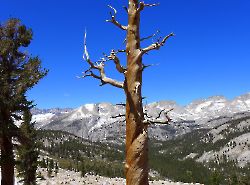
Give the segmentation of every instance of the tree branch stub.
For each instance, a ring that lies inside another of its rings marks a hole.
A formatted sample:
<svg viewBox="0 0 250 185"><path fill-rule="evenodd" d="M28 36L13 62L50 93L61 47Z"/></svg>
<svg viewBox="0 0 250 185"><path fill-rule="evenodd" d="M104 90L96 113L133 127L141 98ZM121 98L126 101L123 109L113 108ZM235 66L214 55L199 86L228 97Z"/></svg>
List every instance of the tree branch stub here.
<svg viewBox="0 0 250 185"><path fill-rule="evenodd" d="M143 3L145 2L140 2L139 5L139 9L138 7L137 12L141 12L145 7L152 7L160 5L158 4L160 3L149 4Z"/></svg>
<svg viewBox="0 0 250 185"><path fill-rule="evenodd" d="M141 42L148 39L155 37L160 31L158 30L157 29L156 33L155 33L151 35L140 39Z"/></svg>
<svg viewBox="0 0 250 185"><path fill-rule="evenodd" d="M163 40L159 42L159 41L154 43L149 46L145 48L141 49L141 55L142 55L152 50L156 50L160 49L160 47L164 46L165 42L171 37L174 36L174 33L170 33L170 34L166 36L162 39Z"/></svg>

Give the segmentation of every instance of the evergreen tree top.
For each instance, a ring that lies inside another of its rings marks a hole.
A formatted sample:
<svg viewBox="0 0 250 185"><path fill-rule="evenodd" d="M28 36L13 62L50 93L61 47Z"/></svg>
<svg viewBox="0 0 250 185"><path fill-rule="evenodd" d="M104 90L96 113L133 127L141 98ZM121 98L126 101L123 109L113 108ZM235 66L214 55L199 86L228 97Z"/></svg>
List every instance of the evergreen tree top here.
<svg viewBox="0 0 250 185"><path fill-rule="evenodd" d="M48 71L42 68L40 59L37 57L33 57L25 50L29 45L32 39L33 34L32 30L23 25L19 19L12 18L3 24L0 24L0 85L1 89L0 94L0 107L7 108L12 112L19 111L32 104L26 100L25 93L36 84L38 83L38 81L46 75Z"/></svg>

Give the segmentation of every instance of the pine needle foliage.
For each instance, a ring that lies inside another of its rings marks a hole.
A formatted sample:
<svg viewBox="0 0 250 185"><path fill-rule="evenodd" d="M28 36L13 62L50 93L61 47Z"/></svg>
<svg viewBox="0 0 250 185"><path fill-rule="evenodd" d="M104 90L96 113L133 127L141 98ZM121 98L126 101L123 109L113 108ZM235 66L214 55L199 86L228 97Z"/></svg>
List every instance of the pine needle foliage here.
<svg viewBox="0 0 250 185"><path fill-rule="evenodd" d="M32 116L29 110L28 110L24 112L24 115L23 122L20 127L20 132L22 135L21 143L17 148L17 164L18 176L22 179L23 185L35 185L36 183L36 172L38 164L38 157L39 155L38 146L36 142L36 131L32 122L31 124L31 118Z"/></svg>
<svg viewBox="0 0 250 185"><path fill-rule="evenodd" d="M41 60L37 57L32 57L26 50L30 43L33 35L32 30L23 25L19 19L12 18L0 25L0 134L1 156L1 173L2 175L1 184L10 185L14 185L14 168L15 164L12 139L15 138L19 140L22 138L20 130L15 124L15 121L21 121L23 113L31 108L32 102L27 100L26 92L39 82L38 81L46 75L48 71L41 67Z"/></svg>

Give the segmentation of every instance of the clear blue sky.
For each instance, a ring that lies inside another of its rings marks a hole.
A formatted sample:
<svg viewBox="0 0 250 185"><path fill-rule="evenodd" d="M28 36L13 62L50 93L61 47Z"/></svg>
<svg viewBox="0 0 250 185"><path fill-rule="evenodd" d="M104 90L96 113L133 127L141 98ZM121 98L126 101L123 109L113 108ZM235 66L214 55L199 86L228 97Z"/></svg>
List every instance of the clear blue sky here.
<svg viewBox="0 0 250 185"><path fill-rule="evenodd" d="M141 18L141 36L147 36L160 29L163 36L173 31L177 35L168 41L166 45L158 51L152 51L143 61L148 64L154 63L159 65L150 68L145 71L143 81L143 95L147 97L148 102L163 100L173 100L180 104L184 105L195 99L204 98L215 95L223 95L230 98L250 92L250 0L154 0L144 0L149 3L159 2L161 6L145 9ZM33 28L34 38L29 50L34 55L38 55L42 60L43 66L50 70L49 75L28 93L29 98L34 100L38 107L42 108L59 107L76 107L86 103L109 102L115 103L124 101L124 96L122 90L107 86L99 87L99 82L89 78L77 80L76 76L81 74L87 67L82 58L84 31L86 27L89 35L87 39L90 56L97 61L104 51L108 53L111 49L124 47L123 42L125 33L109 23L104 22L109 18L109 11L108 4L114 6L118 11L117 19L126 25L127 18L122 6L127 4L127 0L107 0L103 1L95 0L57 0L0 0L0 22L4 21L10 17L20 18L27 26ZM107 67L107 75L118 79L122 78L113 69L113 64ZM146 42L143 46L147 46L151 42Z"/></svg>

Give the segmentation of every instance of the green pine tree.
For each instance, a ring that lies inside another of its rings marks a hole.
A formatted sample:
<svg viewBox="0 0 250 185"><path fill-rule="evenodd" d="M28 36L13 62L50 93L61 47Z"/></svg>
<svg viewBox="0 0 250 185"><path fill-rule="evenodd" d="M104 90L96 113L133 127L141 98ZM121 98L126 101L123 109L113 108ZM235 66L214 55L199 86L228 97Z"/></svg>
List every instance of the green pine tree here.
<svg viewBox="0 0 250 185"><path fill-rule="evenodd" d="M32 31L20 22L20 20L12 18L5 23L0 25L0 96L0 134L1 156L1 184L8 185L14 185L14 166L15 164L12 139L14 137L20 140L21 133L18 127L14 124L15 120L21 120L23 111L25 111L31 107L32 102L28 101L26 97L26 92L39 82L38 81L46 75L47 71L41 68L41 60L37 57L32 57L25 51L32 39Z"/></svg>
<svg viewBox="0 0 250 185"><path fill-rule="evenodd" d="M56 176L59 171L59 167L57 161L55 164L55 172Z"/></svg>
<svg viewBox="0 0 250 185"><path fill-rule="evenodd" d="M34 127L33 123L31 123L31 118L32 116L29 110L28 110L24 112L24 119L23 117L24 122L22 123L20 127L20 131L22 135L20 140L21 144L17 147L17 164L18 176L22 178L23 184L24 185L35 185L36 183L36 173L38 162L38 158L39 152L37 148L36 139L36 131Z"/></svg>
<svg viewBox="0 0 250 185"><path fill-rule="evenodd" d="M53 159L51 159L49 160L48 171L48 177L51 177L52 175L52 174L54 167L54 163Z"/></svg>
<svg viewBox="0 0 250 185"><path fill-rule="evenodd" d="M40 161L40 165L42 168L46 168L47 167L45 159L43 158L41 162Z"/></svg>
<svg viewBox="0 0 250 185"><path fill-rule="evenodd" d="M220 185L222 180L222 179L221 175L219 171L215 170L212 174L210 178L210 184L213 185Z"/></svg>
<svg viewBox="0 0 250 185"><path fill-rule="evenodd" d="M49 165L49 160L50 159L46 158L46 164L47 170Z"/></svg>

